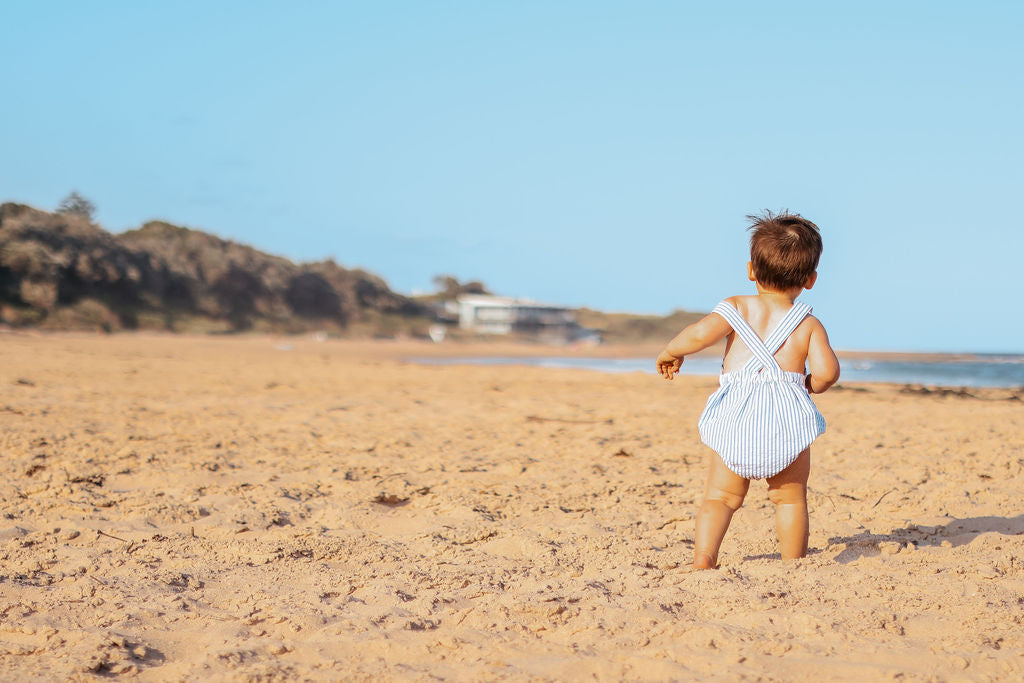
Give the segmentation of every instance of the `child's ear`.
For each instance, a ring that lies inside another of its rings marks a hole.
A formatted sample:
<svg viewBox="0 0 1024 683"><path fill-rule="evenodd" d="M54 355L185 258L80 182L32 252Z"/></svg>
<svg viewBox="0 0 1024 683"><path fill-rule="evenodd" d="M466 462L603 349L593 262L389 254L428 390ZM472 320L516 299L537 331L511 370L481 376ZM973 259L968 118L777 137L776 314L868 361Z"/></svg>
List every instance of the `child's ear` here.
<svg viewBox="0 0 1024 683"><path fill-rule="evenodd" d="M753 269L752 262L747 261L748 280L756 282L756 278Z"/></svg>
<svg viewBox="0 0 1024 683"><path fill-rule="evenodd" d="M806 291L812 289L816 281L818 275L816 271L808 278L803 287Z"/></svg>

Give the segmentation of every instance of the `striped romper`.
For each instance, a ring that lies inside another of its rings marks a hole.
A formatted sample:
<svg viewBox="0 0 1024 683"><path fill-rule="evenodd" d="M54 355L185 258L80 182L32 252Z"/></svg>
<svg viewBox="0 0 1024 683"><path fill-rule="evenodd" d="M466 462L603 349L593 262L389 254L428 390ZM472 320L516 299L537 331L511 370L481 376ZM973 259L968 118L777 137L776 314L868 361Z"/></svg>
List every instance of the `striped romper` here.
<svg viewBox="0 0 1024 683"><path fill-rule="evenodd" d="M825 421L807 393L804 374L783 371L774 358L774 354L811 310L809 305L797 301L764 342L732 305L723 301L711 311L722 316L754 355L742 369L719 375L720 386L711 396L697 424L702 441L718 453L728 468L743 478L766 478L778 474L794 461L825 429Z"/></svg>

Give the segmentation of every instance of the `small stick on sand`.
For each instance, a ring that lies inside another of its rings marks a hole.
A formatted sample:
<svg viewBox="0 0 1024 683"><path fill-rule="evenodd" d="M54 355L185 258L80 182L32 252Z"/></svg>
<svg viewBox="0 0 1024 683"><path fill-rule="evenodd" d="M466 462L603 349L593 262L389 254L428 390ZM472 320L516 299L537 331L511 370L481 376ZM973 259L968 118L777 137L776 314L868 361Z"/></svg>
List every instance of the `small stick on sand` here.
<svg viewBox="0 0 1024 683"><path fill-rule="evenodd" d="M125 543L129 543L129 541L125 539L113 535L105 532L101 530L97 530L97 534L111 538Z"/></svg>
<svg viewBox="0 0 1024 683"><path fill-rule="evenodd" d="M821 493L817 491L813 490L808 487L808 492L815 493L813 494L820 495L828 499L834 510L838 509L833 499L830 495Z"/></svg>
<svg viewBox="0 0 1024 683"><path fill-rule="evenodd" d="M678 522L687 521L687 518L678 517L674 517L664 522L655 529L660 530L671 524Z"/></svg>
<svg viewBox="0 0 1024 683"><path fill-rule="evenodd" d="M883 493L872 507L872 508L877 507L877 506L888 494L893 492L897 490L898 489L893 488Z"/></svg>

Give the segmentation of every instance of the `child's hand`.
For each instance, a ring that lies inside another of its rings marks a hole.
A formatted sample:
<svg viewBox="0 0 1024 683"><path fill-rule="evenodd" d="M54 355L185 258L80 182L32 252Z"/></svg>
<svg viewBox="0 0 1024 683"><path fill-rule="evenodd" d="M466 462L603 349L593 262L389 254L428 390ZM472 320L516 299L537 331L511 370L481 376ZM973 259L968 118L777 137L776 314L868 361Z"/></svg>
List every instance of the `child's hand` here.
<svg viewBox="0 0 1024 683"><path fill-rule="evenodd" d="M678 373L684 358L674 356L663 350L659 355L656 361L656 367L658 374L668 380L672 380L674 375Z"/></svg>

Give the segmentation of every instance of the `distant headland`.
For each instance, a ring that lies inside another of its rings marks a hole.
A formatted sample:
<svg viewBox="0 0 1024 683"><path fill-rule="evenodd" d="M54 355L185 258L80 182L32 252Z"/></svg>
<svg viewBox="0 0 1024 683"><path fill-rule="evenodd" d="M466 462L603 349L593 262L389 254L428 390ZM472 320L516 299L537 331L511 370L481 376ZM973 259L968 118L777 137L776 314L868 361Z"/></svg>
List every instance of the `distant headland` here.
<svg viewBox="0 0 1024 683"><path fill-rule="evenodd" d="M427 338L433 336L466 340L505 339L550 341L555 328L542 321L555 320L559 339L635 343L665 341L700 315L679 310L665 317L546 306L511 298L494 298L496 307L505 306L505 314L527 316L520 325L467 325L464 313L460 321L458 300L483 300L491 294L481 282L461 283L452 276L437 276L438 292L410 297L393 291L382 278L365 270L346 268L330 260L300 264L208 233L154 220L120 234L109 233L92 220L93 204L73 192L54 213L12 202L0 204L0 325L10 328L101 331L146 330L205 334L254 332L296 334L316 331L342 337Z"/></svg>

